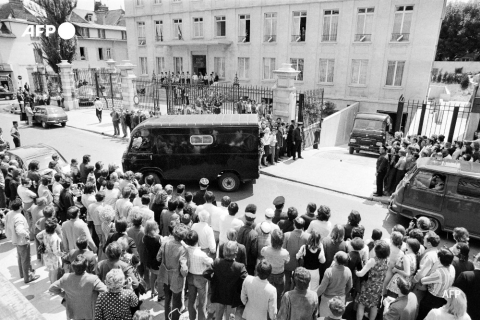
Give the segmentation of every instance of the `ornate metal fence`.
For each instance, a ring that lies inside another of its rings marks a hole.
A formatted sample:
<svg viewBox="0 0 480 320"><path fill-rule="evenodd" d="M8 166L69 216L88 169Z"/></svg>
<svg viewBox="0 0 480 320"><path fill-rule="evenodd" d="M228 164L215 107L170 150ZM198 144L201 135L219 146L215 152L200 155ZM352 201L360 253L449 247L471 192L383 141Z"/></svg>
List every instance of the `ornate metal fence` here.
<svg viewBox="0 0 480 320"><path fill-rule="evenodd" d="M32 73L33 80L33 84L34 88L33 89L36 94L48 94L50 98L56 100L61 99L62 87L61 78L58 74L51 72L42 72L38 71Z"/></svg>
<svg viewBox="0 0 480 320"><path fill-rule="evenodd" d="M298 113L298 121L302 121L304 124L304 139L303 148L307 148L312 146L316 143L319 143L321 126L323 108L324 104L324 89L315 89L313 90L297 91L297 100L299 108L297 111Z"/></svg>
<svg viewBox="0 0 480 320"><path fill-rule="evenodd" d="M86 107L93 106L96 97L99 97L105 103L107 108L118 107L122 107L122 99L121 78L120 73L111 72L109 69L73 69L76 94L79 100L79 107Z"/></svg>

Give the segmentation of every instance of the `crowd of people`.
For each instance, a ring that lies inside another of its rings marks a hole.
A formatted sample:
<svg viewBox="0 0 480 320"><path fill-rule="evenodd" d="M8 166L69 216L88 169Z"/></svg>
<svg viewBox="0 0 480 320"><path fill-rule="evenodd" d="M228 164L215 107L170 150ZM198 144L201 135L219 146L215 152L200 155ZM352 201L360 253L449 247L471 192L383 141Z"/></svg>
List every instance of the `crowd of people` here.
<svg viewBox="0 0 480 320"><path fill-rule="evenodd" d="M255 203L242 208L227 196L216 201L214 193L208 190L209 180L200 179L198 192L186 192L184 184L162 186L151 176L143 177L141 173L123 172L116 166L97 162L92 166L90 155L85 155L80 164L74 158L67 173L59 167L54 155L47 171L39 173L37 161L32 161L25 173L16 161L2 155L0 189L7 196L6 211L1 219L6 235L17 249L19 274L26 284L39 279L30 264L30 241L35 241L37 257L48 271L51 293L61 295L68 319L151 319L152 315L141 309L142 298L149 297L164 302L165 316L175 320L187 312L189 319L234 319L236 315L248 320L265 319L363 319L366 312L369 319L418 319L480 319L475 303L480 301L480 253L469 262L469 232L463 227L456 228L452 234L456 243L450 248L440 246L440 237L430 229L430 219L423 217L407 226L394 225L389 238L384 237L380 229L374 229L370 237L366 236L359 211L351 211L345 224L332 224L329 206L308 203L304 214L292 206L285 210L285 197L277 196L260 220Z"/></svg>
<svg viewBox="0 0 480 320"><path fill-rule="evenodd" d="M475 141L455 141L455 143L448 142L442 134L438 135L434 134L430 137L417 135L413 135L404 137L402 132L396 132L394 138L390 141L388 146L380 147L380 156L377 161L376 168L376 181L377 189L374 195L377 196L390 195L394 193L397 186L409 170L413 168L419 158L430 157L439 160L456 160L474 162L480 163L480 140L477 136ZM442 188L446 178L439 175L437 178L437 186L434 188Z"/></svg>

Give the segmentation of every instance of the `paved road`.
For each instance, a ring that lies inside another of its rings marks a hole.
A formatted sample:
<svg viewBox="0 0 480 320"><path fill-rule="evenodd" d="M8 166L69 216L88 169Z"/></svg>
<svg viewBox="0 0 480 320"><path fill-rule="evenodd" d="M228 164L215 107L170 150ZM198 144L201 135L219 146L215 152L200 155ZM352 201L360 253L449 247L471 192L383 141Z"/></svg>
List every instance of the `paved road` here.
<svg viewBox="0 0 480 320"><path fill-rule="evenodd" d="M346 223L349 212L353 209L358 210L362 216L362 223L366 229L366 237L369 237L374 228L383 229L384 237L388 237L392 226L398 223L407 225L408 221L402 218L394 216L388 216L386 207L377 203L308 186L271 177L262 176L255 184L250 183L243 186L240 191L234 194L229 194L234 201L238 202L242 213L248 203L255 203L258 207L258 221L263 220L263 214L268 207L272 207L272 201L278 194L286 197L286 207L294 206L303 214L308 202L327 205L332 209L332 223ZM100 160L106 163L116 163L120 164L121 156L126 146L126 141L107 137L71 128L59 128L44 129L40 127L22 127L20 131L22 136L22 144L29 144L44 142L57 148L67 159L76 158L80 161L83 154L91 154L93 162ZM59 305L60 301L58 297L53 299L44 291L48 288L48 282L45 273L39 265L42 280L32 285L25 285L19 279L14 249L11 244L3 240L0 244L0 270L40 311L49 319L64 319L64 312ZM12 121L19 117L0 112L0 126L6 131L4 135L11 142L9 131ZM145 307L154 309L155 314L160 316L155 319L163 319L163 312L161 307L154 302L146 302ZM474 252L478 252L480 241L475 240L471 242ZM225 194L217 190L216 186L212 186L213 190L218 200ZM195 183L187 183L187 190L194 191L196 187ZM0 301L2 294L7 294L0 288ZM443 233L444 242L450 242Z"/></svg>

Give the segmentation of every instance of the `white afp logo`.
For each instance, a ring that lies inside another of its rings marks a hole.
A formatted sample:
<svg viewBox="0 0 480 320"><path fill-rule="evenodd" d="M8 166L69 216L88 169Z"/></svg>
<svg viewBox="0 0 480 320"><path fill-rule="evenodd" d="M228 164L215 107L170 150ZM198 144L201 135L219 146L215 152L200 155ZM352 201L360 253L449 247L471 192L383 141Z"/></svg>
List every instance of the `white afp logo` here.
<svg viewBox="0 0 480 320"><path fill-rule="evenodd" d="M28 35L32 37L40 37L44 32L47 37L56 32L56 27L52 25L29 25L21 36L24 37ZM64 22L59 26L58 30L58 34L61 38L65 40L69 40L73 38L75 34L75 28L72 24L68 22Z"/></svg>

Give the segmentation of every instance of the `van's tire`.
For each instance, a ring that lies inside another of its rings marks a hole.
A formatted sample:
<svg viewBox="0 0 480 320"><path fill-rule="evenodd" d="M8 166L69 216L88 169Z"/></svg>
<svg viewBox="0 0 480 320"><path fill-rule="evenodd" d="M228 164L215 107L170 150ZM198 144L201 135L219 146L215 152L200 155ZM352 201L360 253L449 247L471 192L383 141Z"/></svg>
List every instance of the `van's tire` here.
<svg viewBox="0 0 480 320"><path fill-rule="evenodd" d="M441 226L439 221L437 219L429 217L430 221L431 221L431 225L430 230L431 230L437 233L441 230Z"/></svg>
<svg viewBox="0 0 480 320"><path fill-rule="evenodd" d="M360 151L361 150L357 149L355 151L358 155Z"/></svg>
<svg viewBox="0 0 480 320"><path fill-rule="evenodd" d="M42 121L41 124L43 128L47 129L48 128L48 124L46 122Z"/></svg>
<svg viewBox="0 0 480 320"><path fill-rule="evenodd" d="M158 174L150 172L146 172L148 173L145 173L143 177L144 182L145 184L145 178L150 175L152 175L154 179L156 185L157 184L161 184L161 180L159 176L158 175Z"/></svg>
<svg viewBox="0 0 480 320"><path fill-rule="evenodd" d="M239 189L240 185L240 180L239 178L236 174L228 172L223 174L218 178L218 184L221 190L225 192L233 192Z"/></svg>
<svg viewBox="0 0 480 320"><path fill-rule="evenodd" d="M349 147L349 154L353 154L354 150L354 148L353 147Z"/></svg>

